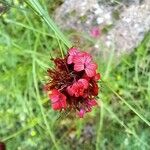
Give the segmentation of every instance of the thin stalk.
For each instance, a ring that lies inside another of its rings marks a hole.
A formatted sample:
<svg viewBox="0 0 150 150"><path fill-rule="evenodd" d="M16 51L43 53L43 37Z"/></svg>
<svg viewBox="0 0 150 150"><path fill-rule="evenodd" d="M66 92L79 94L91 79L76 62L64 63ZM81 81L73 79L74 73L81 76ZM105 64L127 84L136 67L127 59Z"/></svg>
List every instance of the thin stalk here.
<svg viewBox="0 0 150 150"><path fill-rule="evenodd" d="M28 0L30 1L25 1L39 16L43 18L48 25L54 32L61 42L62 41L68 48L72 46L71 42L70 42L60 30L53 21L50 17L47 11L43 9L41 5L38 0Z"/></svg>
<svg viewBox="0 0 150 150"><path fill-rule="evenodd" d="M35 65L36 59L34 54L33 58L32 65L33 70L32 68L33 74L33 80L36 94L37 98L37 102L40 108L41 113L43 118L43 120L46 126L47 130L47 131L49 134L51 138L53 143L54 143L56 149L59 149L56 143L56 141L54 135L52 133L47 120L46 116L44 112L43 106L42 105L40 96L39 91L37 80L36 67L36 63ZM39 40L39 36L38 35L35 43L34 51L36 52L37 46L37 44Z"/></svg>
<svg viewBox="0 0 150 150"><path fill-rule="evenodd" d="M146 119L140 114L135 110L137 109L135 109L124 99L116 92L115 92L111 86L107 83L104 81L103 82L115 95L125 104L136 114L139 118L149 126L150 126L150 122Z"/></svg>
<svg viewBox="0 0 150 150"><path fill-rule="evenodd" d="M139 142L147 147L149 147L149 145L148 145L141 140L136 133L129 128L123 121L118 118L118 116L116 116L114 112L109 108L110 107L105 104L103 104L103 108L109 112L112 118L116 119L120 125L121 125L125 128L126 132L134 136Z"/></svg>
<svg viewBox="0 0 150 150"><path fill-rule="evenodd" d="M101 133L103 125L103 121L104 111L103 107L103 103L101 100L100 107L100 117L99 126L97 134L96 143L96 150L99 150L100 149L99 144L100 139L101 137Z"/></svg>

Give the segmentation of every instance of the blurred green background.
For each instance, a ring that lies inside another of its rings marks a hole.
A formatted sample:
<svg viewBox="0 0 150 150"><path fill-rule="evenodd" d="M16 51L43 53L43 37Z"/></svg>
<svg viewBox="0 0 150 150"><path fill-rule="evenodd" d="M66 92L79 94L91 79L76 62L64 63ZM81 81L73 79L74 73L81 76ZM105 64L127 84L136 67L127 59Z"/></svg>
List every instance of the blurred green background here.
<svg viewBox="0 0 150 150"><path fill-rule="evenodd" d="M96 108L83 119L76 118L73 114L66 115L52 110L47 95L43 91L43 86L46 80L46 70L53 65L50 60L51 56L56 57L61 56L60 50L65 52L71 44L68 40L72 33L63 34L55 25L54 21L48 19L59 3L59 1L51 0L51 5L47 5L47 1L40 1L40 4L36 0L24 2L15 0L13 4L12 1L0 1L1 7L0 26L0 140L6 143L8 150L57 150L67 150L73 149L98 150L102 149L107 150L117 149L122 150L146 150L150 149L150 62L150 33L146 34L144 39L131 55L121 56L121 60L117 63L112 51L107 61L100 56L94 56L99 66L99 70L102 76L102 80L100 83L100 91L98 99L101 106ZM45 9L40 9L41 5ZM44 10L48 10L49 14Z"/></svg>

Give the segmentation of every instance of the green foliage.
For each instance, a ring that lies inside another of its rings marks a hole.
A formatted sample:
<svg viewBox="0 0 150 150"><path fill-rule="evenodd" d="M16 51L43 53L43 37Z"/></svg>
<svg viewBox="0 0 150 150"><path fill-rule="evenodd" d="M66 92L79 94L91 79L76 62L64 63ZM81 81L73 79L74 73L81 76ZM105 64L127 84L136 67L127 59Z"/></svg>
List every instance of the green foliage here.
<svg viewBox="0 0 150 150"><path fill-rule="evenodd" d="M41 1L42 6L35 0L27 3L21 3L17 4L18 1L13 1L15 6L10 8L8 12L2 15L0 23L0 108L0 141L6 142L8 150L24 149L29 150L40 149L38 150L53 149L84 149L88 150L95 149L123 149L135 150L133 149L145 150L149 149L150 137L149 131L150 131L149 123L150 109L150 36L149 32L133 54L129 56L124 56L118 64L114 64L114 51L112 50L108 61L102 61L102 59L96 58L102 75L102 81L100 82L101 90L99 97L100 107L97 108L83 119L74 118L71 114L72 113L62 114L60 118L60 113L54 112L49 105L49 101L46 94L42 90L46 77L45 77L47 68L53 66L50 60L51 57L62 56L64 51L71 45L64 34L60 31L48 14L44 9L46 9L45 1ZM38 15L34 13L36 9Z"/></svg>

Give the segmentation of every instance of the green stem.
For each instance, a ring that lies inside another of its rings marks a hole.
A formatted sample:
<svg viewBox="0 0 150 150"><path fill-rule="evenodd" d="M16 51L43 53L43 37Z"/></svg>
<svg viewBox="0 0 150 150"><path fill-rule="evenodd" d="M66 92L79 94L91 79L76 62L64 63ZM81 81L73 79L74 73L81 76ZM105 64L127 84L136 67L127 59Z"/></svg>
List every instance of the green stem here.
<svg viewBox="0 0 150 150"><path fill-rule="evenodd" d="M54 135L53 135L48 123L46 116L44 112L44 108L43 108L40 96L39 91L37 80L36 67L35 59L36 61L35 57L37 56L33 55L32 67L33 79L35 90L37 98L37 102L40 108L41 113L43 118L43 120L46 126L47 130L47 131L49 134L51 138L53 143L54 143L56 149L59 149L57 143L56 145L56 141ZM36 53L37 45L38 41L39 43L39 35L37 35L37 38L35 42L34 50Z"/></svg>
<svg viewBox="0 0 150 150"><path fill-rule="evenodd" d="M101 133L103 125L103 121L104 111L103 107L103 103L101 100L100 107L100 117L99 126L97 134L96 143L96 150L97 150L101 149L99 147L99 142L101 138Z"/></svg>
<svg viewBox="0 0 150 150"><path fill-rule="evenodd" d="M108 86L108 82L107 84L104 80L103 82L115 95L125 104L134 112L137 116L149 126L150 126L150 122L146 119L133 108L126 100L121 97L118 93L114 91L112 87L111 88L109 84Z"/></svg>
<svg viewBox="0 0 150 150"><path fill-rule="evenodd" d="M54 32L61 42L62 41L68 48L72 46L71 42L70 42L60 30L57 26L49 16L48 12L43 9L38 0L28 0L30 1L25 1L39 16L43 18L48 25Z"/></svg>
<svg viewBox="0 0 150 150"><path fill-rule="evenodd" d="M148 147L150 146L146 144L148 143L144 143L141 139L142 138L139 138L137 134L128 127L123 121L118 118L118 116L116 116L114 112L108 107L110 106L107 106L107 105L103 103L103 108L110 113L110 116L118 121L118 123L124 127L127 133L132 134L139 142L147 147Z"/></svg>

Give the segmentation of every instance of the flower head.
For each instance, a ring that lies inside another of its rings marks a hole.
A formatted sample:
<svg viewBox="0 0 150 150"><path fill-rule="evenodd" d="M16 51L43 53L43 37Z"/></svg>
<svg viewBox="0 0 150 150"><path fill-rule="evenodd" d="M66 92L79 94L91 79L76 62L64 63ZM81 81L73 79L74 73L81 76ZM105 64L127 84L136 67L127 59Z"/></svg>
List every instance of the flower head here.
<svg viewBox="0 0 150 150"><path fill-rule="evenodd" d="M101 34L101 32L99 28L97 27L93 27L91 30L91 36L95 38L98 38Z"/></svg>
<svg viewBox="0 0 150 150"><path fill-rule="evenodd" d="M53 69L48 69L47 73L48 71L49 81L44 85L45 89L49 94L49 99L50 97L52 107L54 110L71 109L75 110L80 118L83 118L85 114L86 113L91 111L93 107L97 105L96 99L95 98L98 94L98 88L99 90L97 83L100 78L100 74L96 72L97 66L97 65L93 60L91 55L85 52L81 52L76 48L72 47L74 48L69 49L68 54L63 58L59 58L53 59L53 60L55 64L55 68Z"/></svg>

